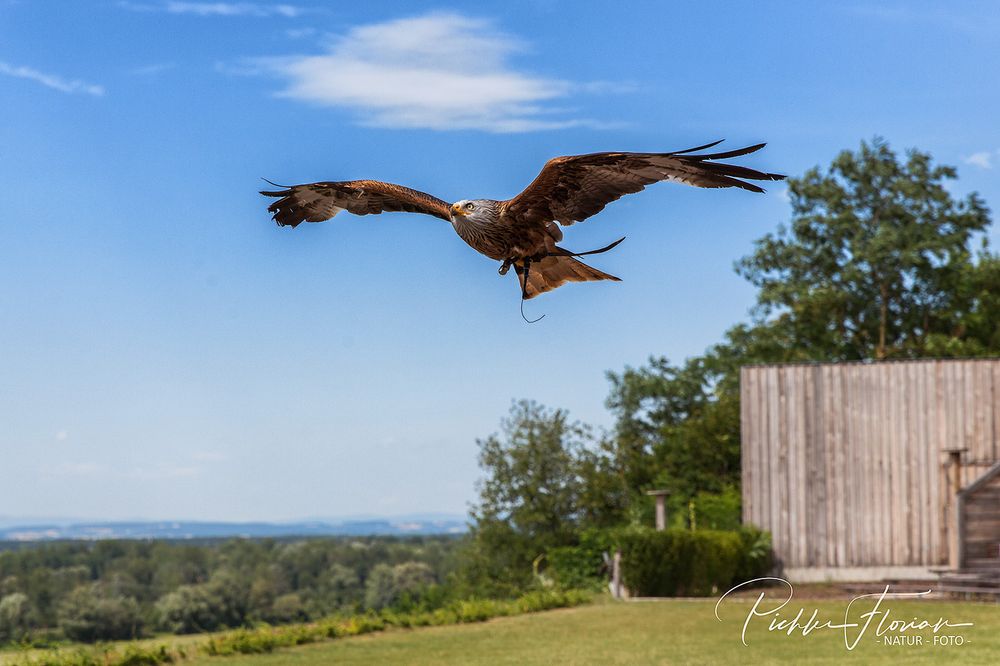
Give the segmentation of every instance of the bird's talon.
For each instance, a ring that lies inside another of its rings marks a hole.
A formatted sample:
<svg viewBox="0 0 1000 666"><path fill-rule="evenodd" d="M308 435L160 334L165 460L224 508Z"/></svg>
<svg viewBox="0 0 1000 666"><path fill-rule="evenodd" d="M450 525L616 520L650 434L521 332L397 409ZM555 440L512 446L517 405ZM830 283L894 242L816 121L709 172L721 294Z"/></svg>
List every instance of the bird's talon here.
<svg viewBox="0 0 1000 666"><path fill-rule="evenodd" d="M505 260L502 264L498 271L499 275L502 276L506 275L510 268L511 264L511 260Z"/></svg>

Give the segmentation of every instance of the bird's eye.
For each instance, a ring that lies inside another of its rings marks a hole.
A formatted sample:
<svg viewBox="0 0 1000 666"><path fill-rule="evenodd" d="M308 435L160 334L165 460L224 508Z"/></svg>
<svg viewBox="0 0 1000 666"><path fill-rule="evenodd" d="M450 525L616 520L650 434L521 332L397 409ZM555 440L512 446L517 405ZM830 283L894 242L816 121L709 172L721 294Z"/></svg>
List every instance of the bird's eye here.
<svg viewBox="0 0 1000 666"><path fill-rule="evenodd" d="M475 209L475 205L474 204L470 202L471 203L467 203L466 208L471 211Z"/></svg>

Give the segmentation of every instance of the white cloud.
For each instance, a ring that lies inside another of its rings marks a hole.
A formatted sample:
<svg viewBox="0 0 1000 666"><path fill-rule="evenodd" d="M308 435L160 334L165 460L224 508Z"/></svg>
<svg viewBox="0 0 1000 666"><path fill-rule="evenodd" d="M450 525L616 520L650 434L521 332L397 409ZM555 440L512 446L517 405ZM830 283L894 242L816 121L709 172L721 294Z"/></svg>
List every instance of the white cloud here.
<svg viewBox="0 0 1000 666"><path fill-rule="evenodd" d="M250 3L232 3L216 2L212 3L196 2L166 2L166 10L171 13L188 13L203 16L270 16L275 15L289 17L295 17L301 14L302 10L297 7L285 4L265 5Z"/></svg>
<svg viewBox="0 0 1000 666"><path fill-rule="evenodd" d="M122 8L134 11L163 11L175 14L190 14L200 16L246 16L257 17L280 16L292 18L301 15L304 11L301 7L287 4L268 4L241 2L201 2L169 1L157 4L129 2L123 0L117 4Z"/></svg>
<svg viewBox="0 0 1000 666"><path fill-rule="evenodd" d="M992 169L993 165L992 160L994 155L995 154L987 151L982 151L971 154L963 159L965 163L985 169ZM1000 149L995 153L1000 156Z"/></svg>
<svg viewBox="0 0 1000 666"><path fill-rule="evenodd" d="M18 78L28 79L64 93L82 93L100 97L105 92L102 86L92 84L79 80L67 80L58 76L41 72L32 68L23 66L16 66L0 61L0 74Z"/></svg>
<svg viewBox="0 0 1000 666"><path fill-rule="evenodd" d="M518 132L585 125L600 126L592 120L561 117L562 112L544 107L549 101L602 87L595 84L577 84L516 71L509 63L510 56L524 48L518 40L498 31L490 21L449 13L437 13L354 27L330 45L325 54L259 59L253 63L288 80L288 86L278 94L296 100L357 111L362 125L398 128L426 128L438 130L472 129L500 132Z"/></svg>

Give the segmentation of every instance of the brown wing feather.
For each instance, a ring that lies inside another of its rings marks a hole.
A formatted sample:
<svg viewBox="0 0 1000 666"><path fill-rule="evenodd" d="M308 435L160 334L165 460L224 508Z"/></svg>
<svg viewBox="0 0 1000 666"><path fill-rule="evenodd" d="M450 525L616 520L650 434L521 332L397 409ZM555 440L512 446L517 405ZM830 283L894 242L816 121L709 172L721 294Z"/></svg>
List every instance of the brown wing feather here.
<svg viewBox="0 0 1000 666"><path fill-rule="evenodd" d="M627 194L638 192L651 184L661 181L672 181L704 188L737 187L756 192L764 192L761 187L743 180L782 180L785 175L763 172L745 167L710 161L746 155L761 149L765 143L726 152L694 155L690 152L712 147L719 141L699 147L670 153L598 153L575 156L558 157L548 161L534 181L520 194L502 204L501 217L514 224L533 224L554 221L567 225L583 220L599 212L608 204Z"/></svg>
<svg viewBox="0 0 1000 666"><path fill-rule="evenodd" d="M320 222L331 218L342 210L358 215L376 214L384 212L400 211L422 213L450 221L449 206L446 202L428 194L399 185L375 180L358 180L341 182L322 182L298 185L277 191L260 191L264 195L279 198L267 208L279 226L296 226L302 222Z"/></svg>

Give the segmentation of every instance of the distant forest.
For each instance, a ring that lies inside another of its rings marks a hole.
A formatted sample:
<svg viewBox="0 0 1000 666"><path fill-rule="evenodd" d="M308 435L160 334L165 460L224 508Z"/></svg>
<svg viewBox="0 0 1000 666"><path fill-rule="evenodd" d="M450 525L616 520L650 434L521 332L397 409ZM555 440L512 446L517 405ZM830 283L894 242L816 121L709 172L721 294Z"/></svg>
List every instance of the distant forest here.
<svg viewBox="0 0 1000 666"><path fill-rule="evenodd" d="M219 542L159 541L109 541L52 543L12 548L0 552L0 643L31 638L40 642L62 637L82 641L130 638L160 631L190 633L260 623L285 623L390 606L414 606L429 602L454 566L454 556L459 541L452 537L353 537L294 540L256 540L234 539Z"/></svg>

